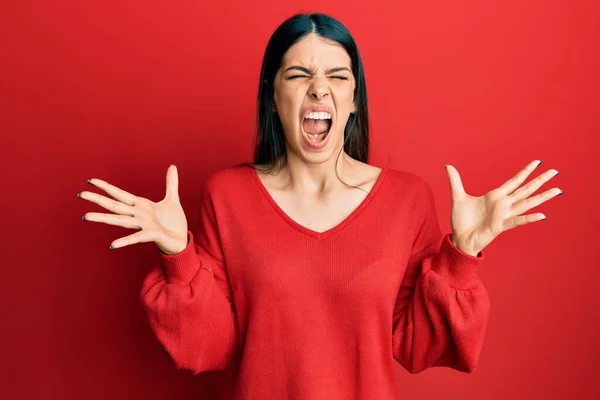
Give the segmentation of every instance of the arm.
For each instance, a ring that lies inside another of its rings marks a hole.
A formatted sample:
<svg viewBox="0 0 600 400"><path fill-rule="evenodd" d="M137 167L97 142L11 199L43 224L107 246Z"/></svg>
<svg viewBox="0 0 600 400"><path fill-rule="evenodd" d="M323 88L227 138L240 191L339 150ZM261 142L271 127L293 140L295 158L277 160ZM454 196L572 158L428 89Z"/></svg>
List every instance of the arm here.
<svg viewBox="0 0 600 400"><path fill-rule="evenodd" d="M205 188L200 214L201 228L195 236L188 230L188 245L182 252L172 255L161 253L161 263L153 268L142 283L141 300L147 314L151 329L172 357L178 369L188 369L195 373L214 370L224 370L233 360L236 355L238 341L237 336L237 322L232 302L232 296L220 246L220 242L213 208L209 193Z"/></svg>
<svg viewBox="0 0 600 400"><path fill-rule="evenodd" d="M434 366L445 366L464 372L472 372L477 365L487 325L490 307L489 296L477 274L484 257L483 250L476 257L466 253L455 246L451 240L451 233L442 236L438 222L433 195L430 186L425 183L422 199L418 207L423 221L418 231L396 301L394 312L392 342L394 358L410 373L417 373Z"/></svg>

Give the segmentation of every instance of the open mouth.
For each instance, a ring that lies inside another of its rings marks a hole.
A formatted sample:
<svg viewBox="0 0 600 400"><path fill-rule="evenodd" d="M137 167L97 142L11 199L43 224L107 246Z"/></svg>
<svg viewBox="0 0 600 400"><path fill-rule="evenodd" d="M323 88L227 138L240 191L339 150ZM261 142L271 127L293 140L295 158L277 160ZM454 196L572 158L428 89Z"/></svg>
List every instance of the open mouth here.
<svg viewBox="0 0 600 400"><path fill-rule="evenodd" d="M332 125L332 121L330 116L311 116L303 120L302 126L304 131L311 142L316 143L323 141L328 134L330 130Z"/></svg>

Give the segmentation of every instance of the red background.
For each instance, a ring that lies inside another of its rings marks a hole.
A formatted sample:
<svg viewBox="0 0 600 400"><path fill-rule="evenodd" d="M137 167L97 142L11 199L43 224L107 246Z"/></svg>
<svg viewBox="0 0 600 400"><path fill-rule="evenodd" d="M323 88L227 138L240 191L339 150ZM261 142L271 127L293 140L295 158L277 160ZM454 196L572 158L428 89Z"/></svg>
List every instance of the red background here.
<svg viewBox="0 0 600 400"><path fill-rule="evenodd" d="M417 2L377 1L363 2L331 1L232 3L227 2L106 0L102 1L3 1L0 10L1 98L3 243L0 340L3 345L0 396L4 399L214 399L220 375L212 372L194 377L187 371L178 371L148 328L138 299L142 279L159 257L154 244L142 244L109 252L110 242L132 231L79 219L85 212L102 209L76 197L76 192L95 189L85 183L88 178L98 177L141 196L159 201L164 194L166 170L170 162L179 165L181 201L193 226L196 222L198 200L205 177L216 169L251 160L258 75L264 48L272 32L283 20L298 11L321 11L339 18L355 36L365 63L372 124L372 164L417 172L433 186L443 230L449 231L450 195L444 163L456 165L468 193L478 196L500 185L535 158L545 162L529 179L552 167L562 172L536 193L559 186L565 193L529 212L544 212L549 219L505 232L486 248L488 258L480 273L492 298L491 319L477 371L469 375L438 367L413 376L397 366L405 399L600 399L598 324L598 136L600 125L600 12L597 0L522 1L428 0Z"/></svg>

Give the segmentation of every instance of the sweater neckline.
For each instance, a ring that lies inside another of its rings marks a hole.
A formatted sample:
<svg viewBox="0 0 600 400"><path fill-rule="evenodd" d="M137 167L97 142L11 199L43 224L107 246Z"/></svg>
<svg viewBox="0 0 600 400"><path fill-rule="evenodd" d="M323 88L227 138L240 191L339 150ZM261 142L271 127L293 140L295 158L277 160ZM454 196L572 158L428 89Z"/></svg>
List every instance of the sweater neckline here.
<svg viewBox="0 0 600 400"><path fill-rule="evenodd" d="M315 231L297 222L286 213L273 198L261 180L252 163L249 163L250 171L253 180L262 194L273 208L280 216L284 220L293 228L301 233L319 240L326 238L341 230L356 218L369 204L375 196L381 187L384 180L388 172L389 167L383 167L375 183L367 195L359 205L344 219L339 223L331 228L322 232Z"/></svg>

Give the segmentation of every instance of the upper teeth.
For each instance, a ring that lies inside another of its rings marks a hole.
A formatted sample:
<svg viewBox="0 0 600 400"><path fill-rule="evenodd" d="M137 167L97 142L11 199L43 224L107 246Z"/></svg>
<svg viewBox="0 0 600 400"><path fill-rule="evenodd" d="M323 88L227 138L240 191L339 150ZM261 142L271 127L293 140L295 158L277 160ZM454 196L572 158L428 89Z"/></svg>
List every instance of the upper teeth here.
<svg viewBox="0 0 600 400"><path fill-rule="evenodd" d="M330 114L327 112L310 112L307 116L306 118L311 119L331 119L331 114Z"/></svg>

